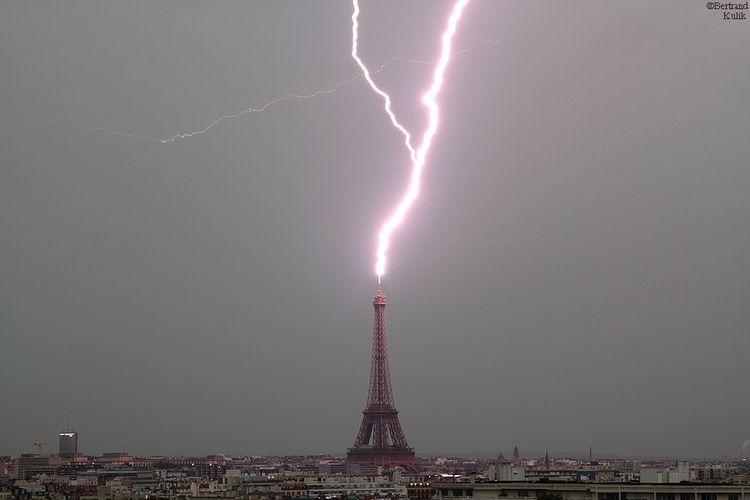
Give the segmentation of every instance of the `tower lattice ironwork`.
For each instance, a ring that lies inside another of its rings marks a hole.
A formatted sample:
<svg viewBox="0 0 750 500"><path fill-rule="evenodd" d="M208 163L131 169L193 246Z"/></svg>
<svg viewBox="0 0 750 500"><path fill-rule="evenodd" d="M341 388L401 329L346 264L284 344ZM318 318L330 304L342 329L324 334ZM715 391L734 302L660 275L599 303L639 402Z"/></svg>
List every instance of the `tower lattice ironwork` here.
<svg viewBox="0 0 750 500"><path fill-rule="evenodd" d="M353 447L348 449L347 462L363 465L377 465L390 468L399 465L416 471L417 465L414 449L409 447L399 422L393 396L389 369L385 315L386 298L378 285L378 290L373 299L374 313L374 322L372 356L369 388L367 402L362 423Z"/></svg>

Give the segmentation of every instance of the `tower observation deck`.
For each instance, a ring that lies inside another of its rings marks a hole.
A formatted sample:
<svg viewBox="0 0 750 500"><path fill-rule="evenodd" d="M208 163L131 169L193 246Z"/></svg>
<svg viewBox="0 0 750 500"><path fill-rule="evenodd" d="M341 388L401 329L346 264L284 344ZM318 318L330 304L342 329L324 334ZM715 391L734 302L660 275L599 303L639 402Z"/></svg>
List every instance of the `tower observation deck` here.
<svg viewBox="0 0 750 500"><path fill-rule="evenodd" d="M361 425L354 444L347 452L347 462L362 465L375 465L389 468L400 466L413 470L418 468L414 449L409 447L398 419L398 412L395 407L389 370L385 316L386 298L378 285L378 290L373 299L374 313L374 322L372 356L368 398Z"/></svg>

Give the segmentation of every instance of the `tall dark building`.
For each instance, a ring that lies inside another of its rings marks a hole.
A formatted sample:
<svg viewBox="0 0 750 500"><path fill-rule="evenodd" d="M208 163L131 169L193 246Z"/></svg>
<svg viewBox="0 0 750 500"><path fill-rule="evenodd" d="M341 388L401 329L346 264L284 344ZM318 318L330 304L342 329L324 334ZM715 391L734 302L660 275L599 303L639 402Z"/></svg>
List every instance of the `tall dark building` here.
<svg viewBox="0 0 750 500"><path fill-rule="evenodd" d="M63 430L59 435L59 455L64 456L71 457L77 454L77 432L69 430Z"/></svg>
<svg viewBox="0 0 750 500"><path fill-rule="evenodd" d="M413 470L418 469L414 449L409 447L399 422L393 398L388 359L385 314L386 298L378 285L378 290L373 299L374 313L374 323L372 357L369 390L366 408L363 412L364 417L353 447L348 449L346 462L364 465L376 465L390 468L396 466L400 466Z"/></svg>

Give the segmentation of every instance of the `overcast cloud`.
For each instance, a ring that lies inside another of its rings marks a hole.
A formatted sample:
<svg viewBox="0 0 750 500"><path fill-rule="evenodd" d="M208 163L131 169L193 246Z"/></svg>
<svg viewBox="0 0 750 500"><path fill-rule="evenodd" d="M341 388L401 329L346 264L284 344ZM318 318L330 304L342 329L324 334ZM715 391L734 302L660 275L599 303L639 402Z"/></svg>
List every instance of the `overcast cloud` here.
<svg viewBox="0 0 750 500"><path fill-rule="evenodd" d="M125 450L132 454L343 454L354 442L366 400L371 348L376 233L408 181L409 154L350 55L352 5L348 2L7 1L0 3L0 401L0 454L34 453L33 443L55 441L69 414L83 454ZM736 456L750 433L749 355L750 351L750 20L725 20L702 1L536 2L471 0L460 22L439 102L441 122L427 161L421 196L392 242L383 289L386 294L391 374L401 426L417 454L541 450L629 455ZM419 136L428 116L419 101L436 66L413 61L436 61L451 1L361 2L360 54L371 69L388 63L375 78L394 98L395 113ZM204 130L218 118L268 106L264 110L224 119L203 133L162 143L178 135Z"/></svg>

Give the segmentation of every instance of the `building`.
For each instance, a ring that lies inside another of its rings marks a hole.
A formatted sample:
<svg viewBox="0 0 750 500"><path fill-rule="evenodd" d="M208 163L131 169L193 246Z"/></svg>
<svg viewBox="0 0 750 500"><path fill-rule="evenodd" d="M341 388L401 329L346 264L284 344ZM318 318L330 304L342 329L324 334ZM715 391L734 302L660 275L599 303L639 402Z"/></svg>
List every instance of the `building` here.
<svg viewBox="0 0 750 500"><path fill-rule="evenodd" d="M25 480L40 474L54 475L58 466L50 464L50 457L45 455L29 454L22 454L21 456L13 459L12 466L12 473L15 478L21 480Z"/></svg>
<svg viewBox="0 0 750 500"><path fill-rule="evenodd" d="M59 455L66 457L73 457L78 453L77 448L77 432L69 430L64 430L59 435Z"/></svg>
<svg viewBox="0 0 750 500"><path fill-rule="evenodd" d="M662 483L651 484L641 483L599 483L586 481L554 483L550 482L530 482L459 483L432 483L436 494L433 500L454 500L471 498L471 500L532 500L542 498L548 499L556 497L565 500L750 500L750 484Z"/></svg>
<svg viewBox="0 0 750 500"><path fill-rule="evenodd" d="M686 461L677 461L677 470L669 468L649 468L645 467L640 469L640 482L643 483L655 484L664 483L680 483L690 481L690 476L689 463Z"/></svg>

